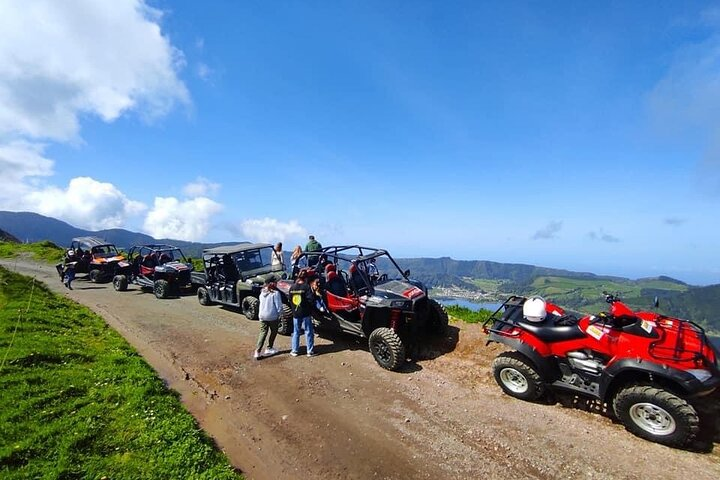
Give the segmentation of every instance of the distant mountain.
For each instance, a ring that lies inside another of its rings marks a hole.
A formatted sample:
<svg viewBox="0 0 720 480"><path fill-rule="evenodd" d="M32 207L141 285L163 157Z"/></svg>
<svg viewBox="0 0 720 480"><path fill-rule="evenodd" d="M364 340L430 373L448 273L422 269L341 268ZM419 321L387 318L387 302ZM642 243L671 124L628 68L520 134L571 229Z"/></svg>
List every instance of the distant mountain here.
<svg viewBox="0 0 720 480"><path fill-rule="evenodd" d="M121 229L108 229L96 231L91 231L75 227L65 222L53 218L30 212L14 212L0 211L0 229L10 233L22 242L31 242L47 240L61 246L68 246L73 238L81 236L97 236L121 248L127 249L133 245L155 243L166 243L180 247L187 256L200 257L202 249L239 242L208 244L169 239L155 239L148 235Z"/></svg>
<svg viewBox="0 0 720 480"><path fill-rule="evenodd" d="M20 243L20 242L17 238L5 231L0 229L0 241L11 243Z"/></svg>
<svg viewBox="0 0 720 480"><path fill-rule="evenodd" d="M525 286L533 282L535 278L542 276L554 276L581 279L622 281L631 281L621 277L601 276L585 272L579 272L521 264L502 263L482 260L474 261L455 260L447 257L439 258L403 258L401 264L402 268L410 268L413 277L425 282L433 286L448 286L453 285L462 286L466 278L501 280L506 280L518 286Z"/></svg>
<svg viewBox="0 0 720 480"><path fill-rule="evenodd" d="M713 329L716 333L720 331L720 285L713 285L702 287L694 287L681 294L667 299L661 302L661 306L662 310L672 315L683 318L688 318Z"/></svg>

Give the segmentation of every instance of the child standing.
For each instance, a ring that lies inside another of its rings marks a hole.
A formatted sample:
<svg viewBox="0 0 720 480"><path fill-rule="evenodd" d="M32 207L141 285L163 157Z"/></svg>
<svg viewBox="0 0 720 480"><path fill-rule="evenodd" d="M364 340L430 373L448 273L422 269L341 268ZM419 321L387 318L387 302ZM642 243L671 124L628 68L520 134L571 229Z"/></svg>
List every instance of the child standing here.
<svg viewBox="0 0 720 480"><path fill-rule="evenodd" d="M282 300L280 292L277 289L275 283L267 279L260 294L259 301L259 314L260 332L254 353L254 358L257 359L261 358L261 351L269 330L270 334L268 341L268 346L263 355L273 355L278 352L273 346L277 335L279 323L279 319L282 312Z"/></svg>

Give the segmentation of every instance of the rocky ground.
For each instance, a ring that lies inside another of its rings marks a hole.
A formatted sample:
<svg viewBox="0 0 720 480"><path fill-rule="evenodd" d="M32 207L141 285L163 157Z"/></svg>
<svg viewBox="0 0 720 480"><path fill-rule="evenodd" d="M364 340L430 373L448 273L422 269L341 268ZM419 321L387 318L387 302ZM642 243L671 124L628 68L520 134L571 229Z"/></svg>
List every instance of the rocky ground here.
<svg viewBox="0 0 720 480"><path fill-rule="evenodd" d="M387 372L375 364L364 342L342 335L328 335L317 340L318 357L289 357L289 338L280 336L277 345L282 353L256 362L251 356L259 326L237 312L216 306L202 307L194 296L161 300L132 286L128 292L115 292L110 284L100 285L77 279L72 292L65 289L53 268L24 259L0 261L7 268L38 278L60 293L95 310L133 345L179 395L200 424L227 454L233 464L252 479L280 479L298 475L308 478L420 479L424 478L543 479L555 478L720 479L720 449L716 439L705 438L691 450L676 450L636 438L593 406L571 397L554 404L536 404L519 401L503 395L490 374L490 363L500 348L487 345L478 325L452 323L448 336L431 343L417 363L408 364L402 372Z"/></svg>

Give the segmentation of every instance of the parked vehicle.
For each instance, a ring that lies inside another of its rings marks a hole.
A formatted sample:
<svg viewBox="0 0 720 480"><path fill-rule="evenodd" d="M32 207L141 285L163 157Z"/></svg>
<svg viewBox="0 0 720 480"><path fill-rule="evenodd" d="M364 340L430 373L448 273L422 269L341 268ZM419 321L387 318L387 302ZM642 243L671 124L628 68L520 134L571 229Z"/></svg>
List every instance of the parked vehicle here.
<svg viewBox="0 0 720 480"><path fill-rule="evenodd" d="M578 320L565 314L563 309L549 303L541 310L538 299L512 296L482 325L490 340L507 345L512 351L500 354L494 361L492 367L495 379L506 394L524 400L537 400L550 389L561 389L607 403L627 430L642 438L675 447L685 446L696 437L700 427L699 411L704 407L705 396L717 391L720 385L719 354L710 343L702 328L695 323L647 311L633 312L613 294L604 294L610 306L610 312L584 316Z"/></svg>
<svg viewBox="0 0 720 480"><path fill-rule="evenodd" d="M203 259L205 274L204 284L199 287L197 291L198 299L201 305L221 304L240 308L242 312L248 319L257 320L259 307L259 295L266 278L275 281L288 277L280 264L272 265L273 245L261 243L243 243L235 245L218 247L204 250ZM287 310L280 322L287 322Z"/></svg>
<svg viewBox="0 0 720 480"><path fill-rule="evenodd" d="M108 281L120 272L126 272L129 267L125 255L118 251L115 245L97 237L86 236L73 238L70 245L65 252L63 262L56 265L56 269L62 281L63 275L63 264L74 263L75 274L84 274L93 283Z"/></svg>
<svg viewBox="0 0 720 480"><path fill-rule="evenodd" d="M116 291L126 291L129 283L137 285L144 289L152 290L157 298L162 299L167 298L172 295L179 295L183 290L187 290L193 287L191 274L193 270L192 262L185 257L180 249L171 245L159 244L150 244L148 245L134 246L129 250L128 255L130 270L117 275L113 279L113 285Z"/></svg>
<svg viewBox="0 0 720 480"><path fill-rule="evenodd" d="M411 279L409 270L403 271L386 250L354 245L326 247L320 251L303 253L299 263L311 276L320 276L326 308L324 312L318 311L315 316L315 322L319 328L335 330L368 339L369 350L379 365L389 370L399 370L405 362L410 349L415 347L424 333L442 334L447 330L448 316L441 304L428 297L427 289L421 282ZM278 289L283 293L285 302L293 282L290 278L277 282ZM291 326L281 333L293 333Z"/></svg>

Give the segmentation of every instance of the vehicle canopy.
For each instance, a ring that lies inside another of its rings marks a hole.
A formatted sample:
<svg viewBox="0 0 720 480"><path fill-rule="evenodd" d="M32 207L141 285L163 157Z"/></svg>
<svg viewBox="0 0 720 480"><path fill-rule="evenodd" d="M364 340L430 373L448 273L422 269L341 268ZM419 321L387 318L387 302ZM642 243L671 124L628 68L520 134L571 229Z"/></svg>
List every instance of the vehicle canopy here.
<svg viewBox="0 0 720 480"><path fill-rule="evenodd" d="M284 269L281 264L272 265L272 255L274 255L274 249L273 245L264 243L252 243L247 242L234 245L224 246L203 250L203 261L207 272L212 267L222 266L225 268L234 268L239 276L246 278L271 272L280 272Z"/></svg>
<svg viewBox="0 0 720 480"><path fill-rule="evenodd" d="M94 256L105 257L112 257L120 255L114 244L107 242L99 237L87 236L84 237L76 237L72 239L71 248L76 251L79 248L89 252Z"/></svg>

